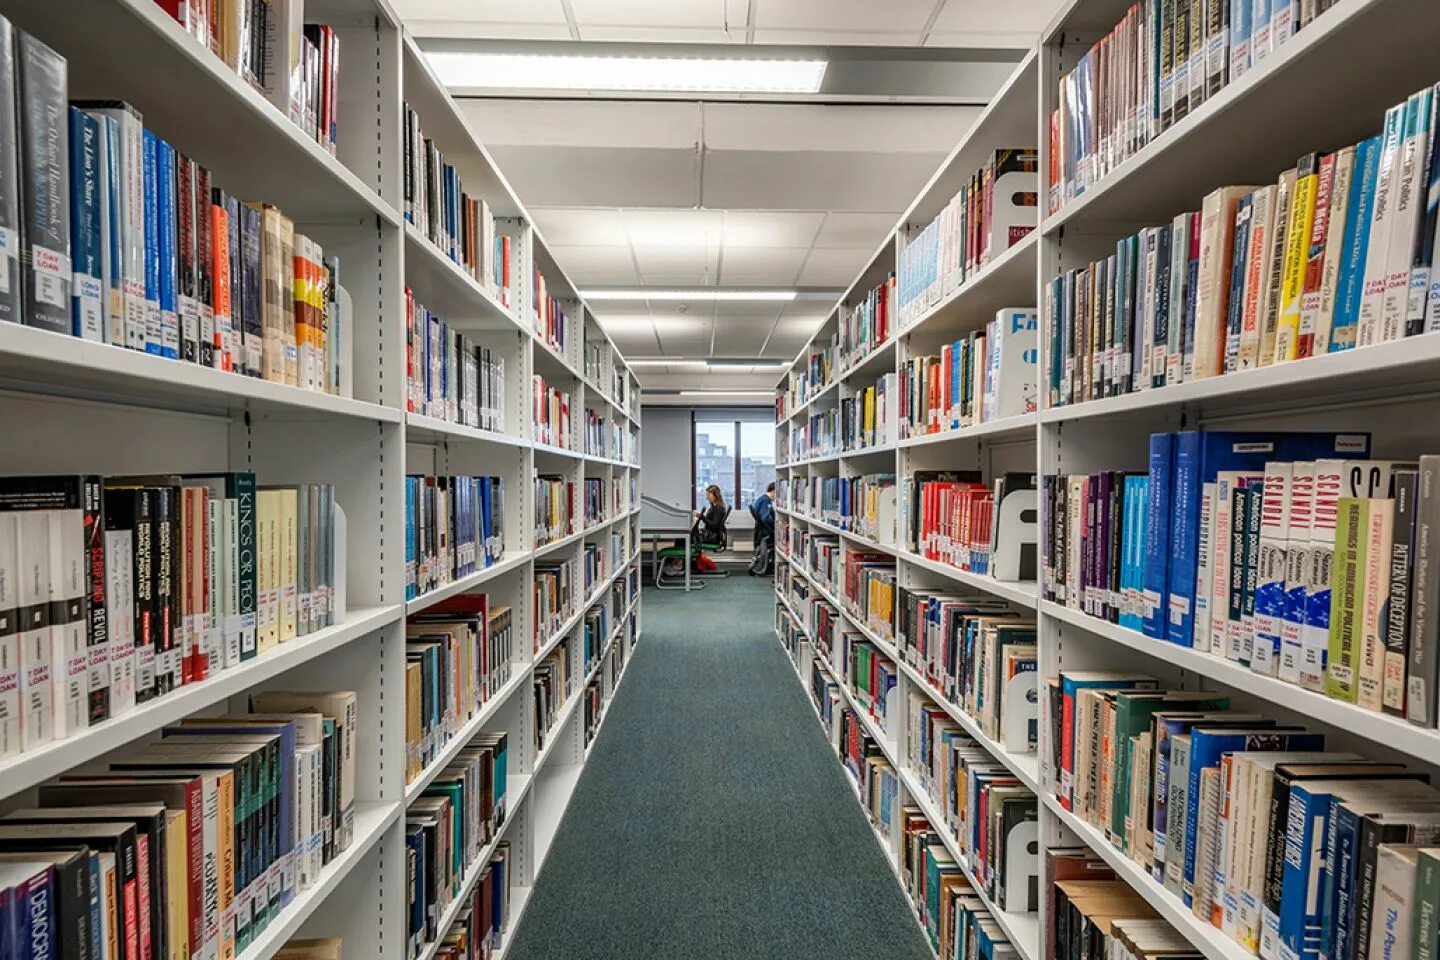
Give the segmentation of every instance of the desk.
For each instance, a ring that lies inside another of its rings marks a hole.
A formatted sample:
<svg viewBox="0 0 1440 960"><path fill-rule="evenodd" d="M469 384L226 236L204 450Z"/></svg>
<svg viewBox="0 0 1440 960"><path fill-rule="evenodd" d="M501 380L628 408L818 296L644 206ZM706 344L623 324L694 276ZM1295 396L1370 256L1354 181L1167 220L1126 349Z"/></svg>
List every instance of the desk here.
<svg viewBox="0 0 1440 960"><path fill-rule="evenodd" d="M660 538L680 538L684 540L685 555L686 559L684 563L685 573L684 591L689 592L693 589L704 589L704 583L692 585L690 550L693 526L682 526L678 525L646 527L642 531L642 535L650 538L652 550L652 563L661 563L658 553L658 542Z"/></svg>

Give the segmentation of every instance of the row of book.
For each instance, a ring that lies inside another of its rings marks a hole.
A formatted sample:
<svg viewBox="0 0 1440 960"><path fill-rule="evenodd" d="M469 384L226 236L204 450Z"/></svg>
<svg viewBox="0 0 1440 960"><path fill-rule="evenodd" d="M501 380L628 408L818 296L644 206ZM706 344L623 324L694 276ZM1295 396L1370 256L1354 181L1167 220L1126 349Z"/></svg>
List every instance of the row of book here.
<svg viewBox="0 0 1440 960"><path fill-rule="evenodd" d="M588 684L582 695L584 699L583 742L587 745L593 742L614 692L615 687L628 659L628 653L635 641L636 635L632 622L621 626L621 632L605 654L605 664Z"/></svg>
<svg viewBox="0 0 1440 960"><path fill-rule="evenodd" d="M1004 308L981 330L944 345L939 354L906 359L899 373L899 419L901 438L942 433L1033 412L1037 409L1038 316L1032 308Z"/></svg>
<svg viewBox="0 0 1440 960"><path fill-rule="evenodd" d="M593 589L595 585L604 580L611 568L610 562L611 558L600 544L586 541L582 546L581 555L581 563L583 574L583 582L587 595Z"/></svg>
<svg viewBox="0 0 1440 960"><path fill-rule="evenodd" d="M466 194L457 169L447 162L434 141L424 135L419 114L406 103L403 111L404 125L402 137L404 216L431 243L507 309L511 305L512 267L512 237L497 231L495 214L486 200Z"/></svg>
<svg viewBox="0 0 1440 960"><path fill-rule="evenodd" d="M574 518L579 509L580 488L566 476L557 474L537 474L533 482L535 507L534 528L535 545L539 547L562 539L575 532Z"/></svg>
<svg viewBox="0 0 1440 960"><path fill-rule="evenodd" d="M791 479L792 488L798 487L803 503L801 512L852 533L882 543L893 543L895 537L896 489L894 473L877 473L851 477L812 477L807 480Z"/></svg>
<svg viewBox="0 0 1440 960"><path fill-rule="evenodd" d="M1031 856L1015 854L1032 849L1038 838L1038 797L945 712L919 693L909 694L905 735L907 753L921 787L926 790L945 822L931 826L946 829L955 838L969 877L999 910L1019 914L1033 913L1038 907L1038 862Z"/></svg>
<svg viewBox="0 0 1440 960"><path fill-rule="evenodd" d="M536 561L533 582L533 601L536 628L532 640L533 650L537 650L549 639L553 637L560 628L576 611L583 597L581 574L574 559Z"/></svg>
<svg viewBox="0 0 1440 960"><path fill-rule="evenodd" d="M406 477L406 599L413 599L489 567L502 559L505 547L505 484L503 476L447 476L411 475Z"/></svg>
<svg viewBox="0 0 1440 960"><path fill-rule="evenodd" d="M540 269L536 267L533 272L531 307L533 311L533 323L535 332L546 345L563 355L567 353L570 337L569 322L562 303L548 292L546 281Z"/></svg>
<svg viewBox="0 0 1440 960"><path fill-rule="evenodd" d="M891 338L896 287L896 275L892 272L877 285L865 292L864 296L852 304L841 303L838 312L838 351L839 367L849 369Z"/></svg>
<svg viewBox="0 0 1440 960"><path fill-rule="evenodd" d="M1215 692L1166 690L1143 674L1093 671L1061 674L1047 681L1045 701L1054 743L1049 760L1058 773L1056 797L1061 806L1086 821L1184 903L1201 923L1212 925L1248 953L1267 958L1418 956L1421 940L1412 939L1424 893L1417 893L1419 850L1440 839L1440 794L1422 773L1328 748L1323 735L1232 708L1228 698ZM1427 885L1432 904L1437 862L1431 858ZM1433 951L1437 932L1433 915L1426 936Z"/></svg>
<svg viewBox="0 0 1440 960"><path fill-rule="evenodd" d="M221 60L244 81L263 94L281 113L334 156L337 149L339 89L339 37L333 27L306 22L304 0L156 0L157 4L183 27L187 33Z"/></svg>
<svg viewBox="0 0 1440 960"><path fill-rule="evenodd" d="M858 707L866 711L877 727L889 737L895 736L889 725L890 718L900 714L897 691L899 674L896 665L878 646L858 633L841 629L836 648L840 654L839 671Z"/></svg>
<svg viewBox="0 0 1440 960"><path fill-rule="evenodd" d="M1118 166L1241 75L1280 52L1295 34L1332 5L1335 0L1228 0L1219 3L1200 0L1143 0L1130 6L1118 24L1090 48L1058 82L1058 105L1048 118L1049 142L1047 188L1049 212L1056 212L1105 179Z"/></svg>
<svg viewBox="0 0 1440 960"><path fill-rule="evenodd" d="M811 412L804 421L794 426L789 435L790 451L792 462L816 457L836 456L843 452L842 429L842 407L838 406Z"/></svg>
<svg viewBox="0 0 1440 960"><path fill-rule="evenodd" d="M253 473L140 477L38 476L0 478L0 620L12 625L0 638L0 756L12 756L69 736L183 686L244 663L278 645L330 625L345 614L337 609L335 532L337 507L329 485L257 487Z"/></svg>
<svg viewBox="0 0 1440 960"><path fill-rule="evenodd" d="M900 329L907 329L991 262L1034 230L1038 226L1039 153L1032 148L997 148L929 224L911 230L899 256L897 308Z"/></svg>
<svg viewBox="0 0 1440 960"><path fill-rule="evenodd" d="M417 302L408 286L405 291L406 383L407 411L485 430L504 432L506 428L505 383L505 358L488 347L480 345Z"/></svg>
<svg viewBox="0 0 1440 960"><path fill-rule="evenodd" d="M607 485L606 478L592 477L585 477L580 487L581 510L584 526L588 528L603 521L607 515L606 501Z"/></svg>
<svg viewBox="0 0 1440 960"><path fill-rule="evenodd" d="M353 839L357 700L354 692L271 692L251 695L252 713L196 718L163 729L155 742L125 748L103 765L41 785L34 795L35 807L13 811L0 820L1 888L7 892L6 928L16 939L15 955L118 960L157 960L187 956L234 957L255 941L299 894L319 881L324 865L348 848Z"/></svg>
<svg viewBox="0 0 1440 960"><path fill-rule="evenodd" d="M898 579L894 558L888 555L847 550L844 554L840 584L839 596L846 612L855 622L893 644L895 636L895 615Z"/></svg>
<svg viewBox="0 0 1440 960"><path fill-rule="evenodd" d="M513 869L510 865L508 845L502 842L476 882L467 901L458 912L455 919L443 936L434 953L436 960L490 960L504 943L504 936L510 921L513 880Z"/></svg>
<svg viewBox="0 0 1440 960"><path fill-rule="evenodd" d="M573 448L571 425L571 393L549 385L541 374L532 375L533 429L533 440L538 443L566 449Z"/></svg>
<svg viewBox="0 0 1440 960"><path fill-rule="evenodd" d="M507 821L508 737L504 731L477 733L406 811L405 828L407 876L407 953L412 959L452 932L441 928L442 918L457 898L468 893L469 921L461 933L480 936L486 951L497 945L505 924L511 879L510 843L498 839ZM473 931L468 924L478 920L479 928Z"/></svg>
<svg viewBox="0 0 1440 960"><path fill-rule="evenodd" d="M0 226L16 237L0 291L0 319L316 391L338 394L344 350L337 263L271 204L246 204L212 184L209 171L146 128L136 109L117 99L67 102L68 64L62 56L0 18L0 85L15 95L20 110L0 132L0 169L15 186L0 216Z"/></svg>
<svg viewBox="0 0 1440 960"><path fill-rule="evenodd" d="M787 374L787 387L784 401L777 410L780 420L784 419L790 411L798 409L833 382L842 366L838 363L839 339L837 332L824 342L815 341L808 345L803 370Z"/></svg>
<svg viewBox="0 0 1440 960"><path fill-rule="evenodd" d="M1231 660L1254 671L1429 727L1436 726L1435 592L1429 535L1436 507L1429 480L1440 468L1440 458L1425 455L1416 462L1361 459L1368 451L1368 434L1186 433L1151 436L1151 471L1144 477L1112 473L1046 479L1042 499L1045 597L1155 637Z"/></svg>
<svg viewBox="0 0 1440 960"><path fill-rule="evenodd" d="M980 471L916 471L901 481L900 510L905 526L903 543L906 550L957 569L1006 581L1035 581L1037 572L1035 532L1023 519L1035 510L1037 497L1035 474L1008 471L996 478L992 486L982 482Z"/></svg>
<svg viewBox="0 0 1440 960"><path fill-rule="evenodd" d="M1273 184L1223 187L1207 195L1200 209L1118 241L1114 255L1053 279L1044 291L1049 350L1045 380L1051 407L1273 365L1430 332L1440 326L1440 277L1432 284L1436 224L1440 214L1440 159L1436 150L1436 88L1425 88L1386 112L1381 134L1331 153L1305 155Z"/></svg>
<svg viewBox="0 0 1440 960"><path fill-rule="evenodd" d="M839 444L842 452L856 452L893 443L896 439L896 422L897 375L893 372L881 375L873 385L857 389L853 395L842 397L838 406L839 416ZM805 455L810 456L824 455L818 450Z"/></svg>
<svg viewBox="0 0 1440 960"><path fill-rule="evenodd" d="M1038 663L1037 627L1034 619L997 599L981 595L970 596L901 587L896 602L895 644L901 657L927 682L933 695L960 709L985 735L1011 753L1022 754L1036 751L1038 738L1038 712L1034 696Z"/></svg>
<svg viewBox="0 0 1440 960"><path fill-rule="evenodd" d="M566 638L559 643L545 658L536 664L532 679L532 685L534 736L532 746L536 757L559 731L554 728L561 709L574 692L571 688L575 685L574 662L571 655L570 638Z"/></svg>
<svg viewBox="0 0 1440 960"><path fill-rule="evenodd" d="M488 705L510 679L514 666L515 648L511 609L495 602L485 593L464 593L450 598L406 619L406 780L413 781L456 736Z"/></svg>
<svg viewBox="0 0 1440 960"><path fill-rule="evenodd" d="M1098 854L1085 847L1063 847L1044 850L1046 876L1049 889L1045 922L1056 960L1080 960L1094 955L1113 960L1199 960L1204 955L1126 883L1116 878L1113 870Z"/></svg>

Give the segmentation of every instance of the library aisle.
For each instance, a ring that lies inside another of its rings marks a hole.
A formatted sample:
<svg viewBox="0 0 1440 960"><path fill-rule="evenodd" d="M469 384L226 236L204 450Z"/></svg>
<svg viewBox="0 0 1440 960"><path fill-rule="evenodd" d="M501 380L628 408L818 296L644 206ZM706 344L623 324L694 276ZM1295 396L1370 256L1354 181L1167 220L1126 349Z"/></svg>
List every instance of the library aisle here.
<svg viewBox="0 0 1440 960"><path fill-rule="evenodd" d="M694 593L649 591L644 636L587 764L508 954L512 960L645 960L653 958L784 960L806 957L924 960L931 955L861 810L774 638L772 580L734 576Z"/></svg>

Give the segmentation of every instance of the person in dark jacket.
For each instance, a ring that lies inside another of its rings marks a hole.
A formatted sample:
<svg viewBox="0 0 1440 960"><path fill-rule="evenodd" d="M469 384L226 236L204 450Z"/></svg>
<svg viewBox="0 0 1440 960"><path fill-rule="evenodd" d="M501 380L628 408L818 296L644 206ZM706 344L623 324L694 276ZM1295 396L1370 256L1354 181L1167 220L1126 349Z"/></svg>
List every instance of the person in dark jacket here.
<svg viewBox="0 0 1440 960"><path fill-rule="evenodd" d="M756 553L749 570L750 574L761 576L769 574L771 566L771 555L774 548L774 513L773 502L774 482L771 482L763 493L754 500L749 509L755 523Z"/></svg>

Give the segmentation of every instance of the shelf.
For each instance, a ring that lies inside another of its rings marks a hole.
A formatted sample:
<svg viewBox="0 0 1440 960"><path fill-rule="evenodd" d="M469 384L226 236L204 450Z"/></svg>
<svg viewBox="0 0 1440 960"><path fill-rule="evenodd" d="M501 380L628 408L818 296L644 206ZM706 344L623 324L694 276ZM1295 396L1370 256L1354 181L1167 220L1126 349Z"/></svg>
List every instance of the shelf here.
<svg viewBox="0 0 1440 960"><path fill-rule="evenodd" d="M533 450L538 454L550 455L575 460L584 460L586 455L579 451L538 441L534 441L531 445Z"/></svg>
<svg viewBox="0 0 1440 960"><path fill-rule="evenodd" d="M237 196L274 203L299 224L342 221L357 224L378 219L392 225L400 223L396 211L375 192L380 167L373 151L365 177L358 176L314 141L193 37L152 0L69 0L63 3L20 3L8 11L16 27L33 33L68 57L70 98L124 99L140 110L146 127L210 170L215 184ZM373 26L381 7L366 0L335 0L329 5L357 18L368 17ZM91 55L99 37L107 50L125 51L124 57ZM350 117L357 123L362 115L358 101Z"/></svg>
<svg viewBox="0 0 1440 960"><path fill-rule="evenodd" d="M1149 873L1122 852L1114 848L1102 833L1062 807L1053 796L1043 794L1043 803L1047 809L1111 866L1119 877L1134 889L1209 960L1254 960L1254 956L1243 949L1241 945L1210 924L1197 919L1183 901L1156 883Z"/></svg>
<svg viewBox="0 0 1440 960"><path fill-rule="evenodd" d="M218 703L397 621L402 614L399 605L382 606L350 608L345 622L289 641L236 667L216 673L206 680L187 684L166 695L139 704L119 716L90 727L65 739L53 741L0 763L0 796L12 796Z"/></svg>
<svg viewBox="0 0 1440 960"><path fill-rule="evenodd" d="M452 260L408 220L404 222L406 283L413 289L415 300L459 330L492 329L521 330L517 316L459 264Z"/></svg>
<svg viewBox="0 0 1440 960"><path fill-rule="evenodd" d="M888 553L894 555L898 552L895 546L885 544L846 530L822 520L815 519L803 514L777 508L778 513L788 516L842 537L873 551Z"/></svg>
<svg viewBox="0 0 1440 960"><path fill-rule="evenodd" d="M1033 610L1037 603L1037 584L1032 581L1001 581L991 577L962 570L945 563L928 559L914 552L898 550L895 555L901 560L948 578L956 582L994 595L1013 603Z"/></svg>
<svg viewBox="0 0 1440 960"><path fill-rule="evenodd" d="M956 442L972 442L978 440L993 442L1036 440L1036 428L1040 421L1037 413L1031 412L955 429L933 433L919 434L899 441L897 447L904 449Z"/></svg>
<svg viewBox="0 0 1440 960"><path fill-rule="evenodd" d="M896 362L894 357L896 338L892 336L874 347L850 365L836 379L843 382L855 378L864 377L868 374L874 376L895 370ZM888 357L889 363L883 363Z"/></svg>
<svg viewBox="0 0 1440 960"><path fill-rule="evenodd" d="M1370 711L1278 679L1258 674L1239 663L1149 637L1141 633L1085 614L1050 601L1040 601L1039 609L1041 613L1100 637L1208 678L1224 686L1253 695L1267 703L1316 720L1432 765L1440 765L1440 730L1414 725L1404 719Z"/></svg>
<svg viewBox="0 0 1440 960"><path fill-rule="evenodd" d="M399 423L403 414L397 408L316 392L96 342L16 324L0 324L0 385L15 391L101 401L130 406L237 418L248 412L284 420L322 416L357 418L385 423Z"/></svg>
<svg viewBox="0 0 1440 960"><path fill-rule="evenodd" d="M1432 391L1440 373L1440 337L1428 334L1389 342L1127 394L1043 410L1039 415L1041 423L1060 423L1101 418L1162 414L1178 406L1203 417L1298 410L1318 404L1331 405L1348 400L1397 398Z"/></svg>
<svg viewBox="0 0 1440 960"><path fill-rule="evenodd" d="M499 710L516 690L524 687L531 676L529 664L512 660L510 665L511 676L494 695L483 704L479 712L462 726L445 744L432 760L415 779L406 786L405 803L408 808L469 743L482 728L493 720Z"/></svg>
<svg viewBox="0 0 1440 960"><path fill-rule="evenodd" d="M489 567L475 572L406 602L406 615L418 613L439 602L459 594L466 593L491 580L524 566L531 556L528 552L520 551L505 556L499 561Z"/></svg>
<svg viewBox="0 0 1440 960"><path fill-rule="evenodd" d="M1040 233L1034 230L974 274L898 333L902 337L942 340L942 334L957 332L957 327L968 330L981 330L997 311L1009 307L1035 307L1037 288L1036 282Z"/></svg>
<svg viewBox="0 0 1440 960"><path fill-rule="evenodd" d="M393 803L356 803L352 839L348 847L323 867L317 882L310 887L297 892L293 901L237 956L237 960L266 960L276 954L302 927L309 918L367 856L402 813L401 805Z"/></svg>
<svg viewBox="0 0 1440 960"><path fill-rule="evenodd" d="M534 779L528 775L507 773L506 794L506 818L494 837L481 851L465 872L458 892L439 917L436 928L440 935L436 940L423 946L417 960L434 960L445 940L445 936L461 912L467 907L475 885L484 873L501 841L503 841L510 826L514 822Z"/></svg>
<svg viewBox="0 0 1440 960"><path fill-rule="evenodd" d="M466 426L430 416L407 412L405 416L407 442L439 444L454 441L478 442L519 449L529 448L532 444L521 437L501 432Z"/></svg>
<svg viewBox="0 0 1440 960"><path fill-rule="evenodd" d="M1065 225L1080 223L1124 232L1165 221L1186 210L1198 210L1204 195L1219 185L1270 182L1308 151L1330 151L1381 131L1384 110L1435 80L1433 40L1440 30L1440 5L1399 0L1339 0L1258 65L1224 88L1042 223L1044 234L1054 235ZM1116 26L1129 5L1123 0L1077 0L1057 23L1081 22L1104 33ZM1385 69L1361 83L1335 65L1353 62L1357 51L1383 51ZM1084 48L1066 53L1066 63L1074 63Z"/></svg>
<svg viewBox="0 0 1440 960"><path fill-rule="evenodd" d="M603 594L620 575L629 571L639 556L639 551L635 551L627 561L609 575L594 588L577 610L568 616L558 629L552 632L536 651L532 659L536 663L549 654L569 633L580 621L588 610L603 599Z"/></svg>

